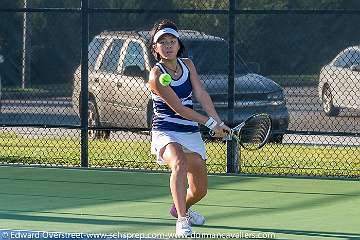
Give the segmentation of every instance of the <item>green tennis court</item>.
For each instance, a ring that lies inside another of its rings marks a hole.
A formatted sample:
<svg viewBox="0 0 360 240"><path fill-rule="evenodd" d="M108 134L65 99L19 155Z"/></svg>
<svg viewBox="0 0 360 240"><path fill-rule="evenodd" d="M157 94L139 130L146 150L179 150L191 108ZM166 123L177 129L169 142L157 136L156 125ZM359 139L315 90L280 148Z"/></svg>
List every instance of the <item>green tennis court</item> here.
<svg viewBox="0 0 360 240"><path fill-rule="evenodd" d="M169 173L158 173L67 169L12 167L0 167L1 194L0 199L0 229L8 229L57 232L128 233L174 233L175 221L168 213L171 202L168 185ZM207 197L194 208L206 216L206 225L201 227L193 226L193 232L201 234L231 234L245 236L245 234L280 239L360 239L360 185L358 181L337 180L263 177L229 176L211 175L209 179L209 191Z"/></svg>

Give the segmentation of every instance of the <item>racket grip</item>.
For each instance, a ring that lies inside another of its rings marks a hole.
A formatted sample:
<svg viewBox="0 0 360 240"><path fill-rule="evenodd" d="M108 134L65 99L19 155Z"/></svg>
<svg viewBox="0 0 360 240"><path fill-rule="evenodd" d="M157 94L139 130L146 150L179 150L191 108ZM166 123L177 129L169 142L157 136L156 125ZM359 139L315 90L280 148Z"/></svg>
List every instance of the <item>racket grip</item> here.
<svg viewBox="0 0 360 240"><path fill-rule="evenodd" d="M209 132L210 136L214 137L215 135L215 131L214 130L210 130ZM230 132L226 130L223 130L224 133L229 134L230 134Z"/></svg>

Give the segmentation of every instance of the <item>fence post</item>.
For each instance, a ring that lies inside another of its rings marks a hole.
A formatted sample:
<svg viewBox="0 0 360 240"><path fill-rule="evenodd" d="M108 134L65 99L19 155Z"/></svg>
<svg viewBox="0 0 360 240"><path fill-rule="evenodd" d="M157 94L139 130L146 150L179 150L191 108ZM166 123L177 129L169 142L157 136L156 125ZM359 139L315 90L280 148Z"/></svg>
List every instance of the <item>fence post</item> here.
<svg viewBox="0 0 360 240"><path fill-rule="evenodd" d="M23 56L22 63L22 73L21 88L24 89L29 84L31 71L30 72L31 63L30 65L31 59L32 50L31 44L31 40L32 36L31 31L31 13L25 10L24 14L23 15L23 47L22 58ZM28 4L27 0L24 0L24 8L26 9L28 8Z"/></svg>
<svg viewBox="0 0 360 240"><path fill-rule="evenodd" d="M2 107L2 81L1 77L2 71L1 71L2 69L0 68L0 113L1 115ZM0 64L4 62L4 58L3 55L0 54Z"/></svg>
<svg viewBox="0 0 360 240"><path fill-rule="evenodd" d="M88 167L88 109L88 50L89 28L89 21L88 10L89 4L88 0L81 0L81 37L82 41L81 54L81 98L80 112L81 124L81 167Z"/></svg>
<svg viewBox="0 0 360 240"><path fill-rule="evenodd" d="M229 55L228 78L228 123L233 126L234 120L234 111L235 89L235 35L235 12L234 14L235 6L235 0L229 0L229 14L228 12L229 28L228 30L229 34L229 46L228 51ZM238 149L236 141L233 139L227 141L227 173L238 173Z"/></svg>

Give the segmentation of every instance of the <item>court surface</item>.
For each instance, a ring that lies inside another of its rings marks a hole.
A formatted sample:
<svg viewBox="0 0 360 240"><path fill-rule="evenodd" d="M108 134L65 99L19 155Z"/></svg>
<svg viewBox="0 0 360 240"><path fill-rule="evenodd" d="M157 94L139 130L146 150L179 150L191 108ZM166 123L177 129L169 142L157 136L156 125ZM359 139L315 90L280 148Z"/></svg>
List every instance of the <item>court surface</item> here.
<svg viewBox="0 0 360 240"><path fill-rule="evenodd" d="M121 233L136 234L153 234L148 236L167 236L175 231L175 219L169 216L168 210L172 202L169 191L169 173L160 173L67 169L51 168L0 167L0 224L1 234L9 230L43 231L69 233L102 233L117 234ZM360 239L360 181L299 178L232 176L210 175L209 180L209 189L207 197L193 208L206 216L206 225L201 227L194 226L193 231L200 237L228 236L241 237L251 236L264 237L268 235L268 239Z"/></svg>

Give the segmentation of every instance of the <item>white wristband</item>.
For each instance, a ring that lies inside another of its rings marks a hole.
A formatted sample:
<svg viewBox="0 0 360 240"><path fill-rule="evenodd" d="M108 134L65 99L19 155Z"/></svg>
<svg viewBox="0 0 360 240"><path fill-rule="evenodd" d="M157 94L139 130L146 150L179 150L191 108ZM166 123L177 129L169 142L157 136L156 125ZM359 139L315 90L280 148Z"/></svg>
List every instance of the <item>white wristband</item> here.
<svg viewBox="0 0 360 240"><path fill-rule="evenodd" d="M214 118L211 117L210 116L205 124L205 126L209 128L210 125L215 121Z"/></svg>
<svg viewBox="0 0 360 240"><path fill-rule="evenodd" d="M216 127L217 123L214 118L210 117L209 118L208 120L205 124L205 126L209 128L211 130L212 130Z"/></svg>

